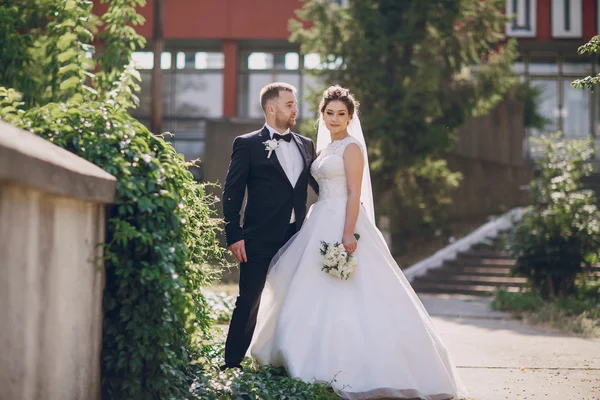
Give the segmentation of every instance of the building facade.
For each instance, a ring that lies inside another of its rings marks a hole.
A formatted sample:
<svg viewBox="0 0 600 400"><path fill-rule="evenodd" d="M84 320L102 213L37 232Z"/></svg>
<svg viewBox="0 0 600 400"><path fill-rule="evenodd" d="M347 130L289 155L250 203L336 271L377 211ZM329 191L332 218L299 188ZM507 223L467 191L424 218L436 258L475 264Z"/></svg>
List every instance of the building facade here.
<svg viewBox="0 0 600 400"><path fill-rule="evenodd" d="M316 116L305 96L318 83L305 71L318 67L318 55L300 53L297 45L289 42L288 22L303 3L299 0L168 0L165 12L165 51L161 57L161 67L164 71L164 130L175 133L174 146L184 154L203 154L206 121L228 119L259 120L263 118L258 99L260 88L267 83L280 80L294 84L299 90L300 118L310 118ZM513 68L526 80L542 91L539 112L549 120L547 131L562 130L567 137L597 136L600 131L599 94L569 87L572 80L599 72L598 58L578 55L576 49L596 34L600 25L600 0L506 0L506 13L516 16L506 27L507 35L518 39L520 56ZM134 115L143 122L150 123L150 85L153 56L149 43L149 51L136 52L134 56L142 75L141 105ZM144 37L151 38L153 22L153 0L148 0L148 5L139 11L147 20L138 30ZM329 0L344 7L349 0ZM531 131L529 135L538 135L539 131Z"/></svg>
<svg viewBox="0 0 600 400"><path fill-rule="evenodd" d="M545 130L549 132L562 130L567 138L597 137L600 130L598 93L574 88L569 85L575 79L598 73L598 56L578 55L577 48L597 34L600 23L600 2L593 0L506 0L506 12L516 17L506 28L507 35L517 38L519 43L520 57L514 69L533 85L541 90L539 111L549 122ZM529 134L533 136L542 133L533 129Z"/></svg>

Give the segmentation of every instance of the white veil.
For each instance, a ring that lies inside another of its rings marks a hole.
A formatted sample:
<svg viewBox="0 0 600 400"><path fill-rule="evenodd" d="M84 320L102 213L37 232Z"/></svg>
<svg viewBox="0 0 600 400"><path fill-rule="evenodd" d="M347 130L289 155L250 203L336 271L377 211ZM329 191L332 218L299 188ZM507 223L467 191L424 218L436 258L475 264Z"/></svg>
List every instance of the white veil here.
<svg viewBox="0 0 600 400"><path fill-rule="evenodd" d="M363 132L361 126L360 121L356 112L355 111L352 119L348 126L348 134L358 140L362 147L364 158L364 166L361 189L361 202L370 221L375 225L375 218L373 197L368 158L366 145ZM319 123L317 137L317 142L316 146L317 152L326 147L331 141L330 133L323 120L323 116L320 115L318 123Z"/></svg>

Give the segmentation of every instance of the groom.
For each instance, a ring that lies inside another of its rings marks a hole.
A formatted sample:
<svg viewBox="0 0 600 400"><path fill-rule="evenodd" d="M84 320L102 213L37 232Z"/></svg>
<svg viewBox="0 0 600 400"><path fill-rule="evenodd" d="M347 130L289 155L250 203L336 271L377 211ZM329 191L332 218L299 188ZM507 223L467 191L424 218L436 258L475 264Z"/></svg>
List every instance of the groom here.
<svg viewBox="0 0 600 400"><path fill-rule="evenodd" d="M267 121L261 130L236 137L223 192L223 206L227 244L230 250L240 263L239 294L232 317L225 348L225 364L220 368L242 368L240 364L250 344L254 332L260 300L270 262L279 249L299 230L306 215L307 187L309 183L317 193L319 187L310 174L310 165L316 157L314 143L309 139L289 130L295 126L298 109L295 86L277 81L266 86L260 92L260 102ZM240 213L246 189L248 193L243 224L240 223Z"/></svg>

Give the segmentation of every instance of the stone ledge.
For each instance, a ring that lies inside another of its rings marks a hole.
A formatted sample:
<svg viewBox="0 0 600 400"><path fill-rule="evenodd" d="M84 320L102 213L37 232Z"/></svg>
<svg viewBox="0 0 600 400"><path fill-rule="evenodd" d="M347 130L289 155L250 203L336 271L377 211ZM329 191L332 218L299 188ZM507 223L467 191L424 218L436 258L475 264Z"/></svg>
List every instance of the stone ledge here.
<svg viewBox="0 0 600 400"><path fill-rule="evenodd" d="M59 147L44 139L0 120L0 181L30 187L56 195L88 201L102 203L114 203L117 179L99 167L88 161L70 152Z"/></svg>

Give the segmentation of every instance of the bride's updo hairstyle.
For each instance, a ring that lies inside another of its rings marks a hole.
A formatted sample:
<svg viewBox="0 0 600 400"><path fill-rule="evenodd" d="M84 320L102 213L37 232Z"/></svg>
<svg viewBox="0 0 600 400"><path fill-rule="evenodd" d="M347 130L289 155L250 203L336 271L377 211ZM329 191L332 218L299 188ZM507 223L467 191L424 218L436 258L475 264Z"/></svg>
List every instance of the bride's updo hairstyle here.
<svg viewBox="0 0 600 400"><path fill-rule="evenodd" d="M323 114L328 104L333 101L339 101L343 102L346 106L348 110L350 117L354 116L355 111L358 111L359 103L355 100L353 96L348 89L342 87L338 85L333 85L335 86L331 86L323 92L322 98L319 107L320 113Z"/></svg>

